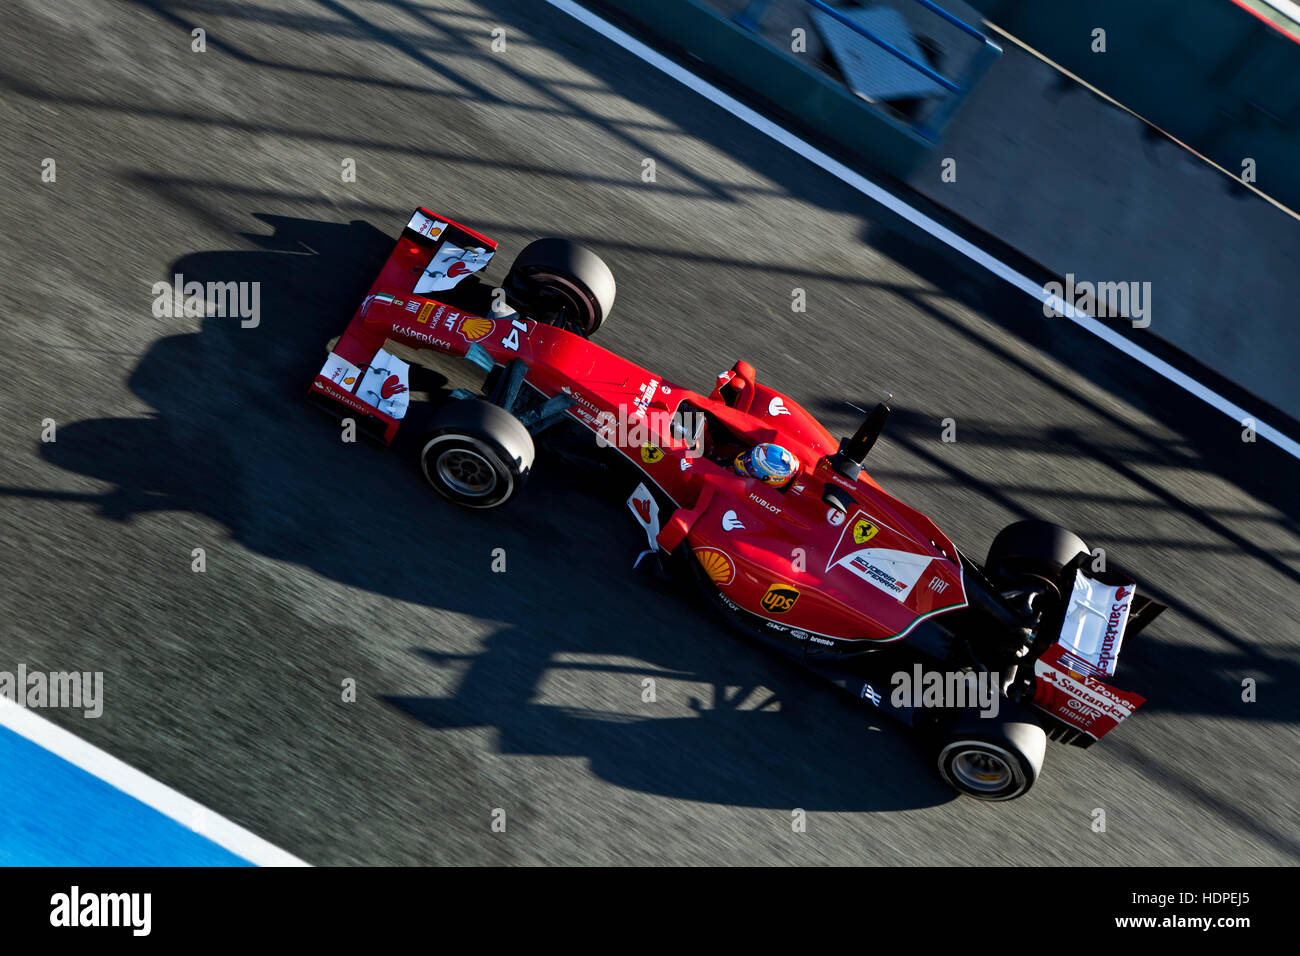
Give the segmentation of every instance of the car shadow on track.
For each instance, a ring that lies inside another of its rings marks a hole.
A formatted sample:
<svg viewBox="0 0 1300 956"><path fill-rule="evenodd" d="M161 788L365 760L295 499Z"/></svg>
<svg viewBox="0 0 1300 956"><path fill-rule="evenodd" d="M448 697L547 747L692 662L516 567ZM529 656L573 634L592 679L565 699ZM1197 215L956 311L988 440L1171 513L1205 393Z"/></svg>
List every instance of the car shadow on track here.
<svg viewBox="0 0 1300 956"><path fill-rule="evenodd" d="M837 811L915 808L955 798L936 780L920 748L898 727L871 728L875 716L855 701L725 631L710 613L630 570L640 533L620 503L630 488L609 488L592 499L568 471L545 458L522 498L501 512L471 513L434 498L410 464L376 444L341 442L339 428L305 402L308 381L388 253L394 240L365 222L335 223L262 215L273 234L247 237L257 249L187 254L167 271L187 281L260 283L258 324L245 328L239 318L202 318L200 330L158 338L128 377L131 391L154 410L147 418L97 418L59 426L58 441L38 447L47 463L111 485L103 494L67 493L64 497L95 504L103 518L125 522L148 512L180 511L211 519L249 551L435 614L423 617L433 628L454 627L455 614L499 622L483 645L454 637L437 649L398 635L392 641L411 650L411 679L437 685L435 668L454 662L465 674L449 698L376 693L395 711L438 731L476 725L497 728L502 753L586 757L595 775L618 786L685 799L741 805ZM596 690L563 689L575 654L601 674ZM656 676L662 709L641 699L643 678ZM491 572L497 548L508 556L508 573ZM5 493L58 498L59 492L7 489ZM333 666L365 651L344 647ZM226 542L205 542L212 562Z"/></svg>

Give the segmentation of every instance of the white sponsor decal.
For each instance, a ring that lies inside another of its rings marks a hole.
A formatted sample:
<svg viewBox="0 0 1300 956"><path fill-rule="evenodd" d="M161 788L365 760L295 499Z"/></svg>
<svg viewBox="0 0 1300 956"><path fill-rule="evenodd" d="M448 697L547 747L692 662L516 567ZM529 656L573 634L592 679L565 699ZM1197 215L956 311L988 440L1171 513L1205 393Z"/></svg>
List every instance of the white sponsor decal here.
<svg viewBox="0 0 1300 956"><path fill-rule="evenodd" d="M731 531L739 529L743 530L745 526L739 518L734 510L729 510L723 515L722 522L723 529L727 531Z"/></svg>
<svg viewBox="0 0 1300 956"><path fill-rule="evenodd" d="M836 508L830 508L827 513L826 520L832 526L837 527L843 524L846 519L846 513Z"/></svg>
<svg viewBox="0 0 1300 956"><path fill-rule="evenodd" d="M942 594L948 586L948 582L937 575L930 580L928 588L938 594Z"/></svg>
<svg viewBox="0 0 1300 956"><path fill-rule="evenodd" d="M1110 676L1114 673L1134 593L1133 585L1108 586L1077 571L1058 642L1066 651L1072 661L1080 665L1077 669L1087 674Z"/></svg>
<svg viewBox="0 0 1300 956"><path fill-rule="evenodd" d="M448 224L434 219L417 210L408 223L406 227L420 234L433 239L439 239Z"/></svg>
<svg viewBox="0 0 1300 956"><path fill-rule="evenodd" d="M833 563L831 567L840 566L901 602L906 600L915 585L933 559L929 556L891 549L877 548L864 548L847 554Z"/></svg>
<svg viewBox="0 0 1300 956"><path fill-rule="evenodd" d="M789 415L790 413L780 396L776 396L771 399L768 408L768 415L773 417L783 415Z"/></svg>
<svg viewBox="0 0 1300 956"><path fill-rule="evenodd" d="M879 707L882 699L881 694L874 689L871 684L864 684L860 694L861 698L868 700L874 705Z"/></svg>
<svg viewBox="0 0 1300 956"><path fill-rule="evenodd" d="M380 348L373 358L356 390L356 396L394 419L403 419L409 404L409 364Z"/></svg>
<svg viewBox="0 0 1300 956"><path fill-rule="evenodd" d="M628 500L628 505L636 518L646 532L650 552L657 552L658 546L657 537L660 531L659 514L659 508L655 499L644 483L638 485Z"/></svg>
<svg viewBox="0 0 1300 956"><path fill-rule="evenodd" d="M353 392L362 374L362 370L358 367L335 353L331 352L321 371L320 375L347 391Z"/></svg>
<svg viewBox="0 0 1300 956"><path fill-rule="evenodd" d="M1121 721L1131 715L1134 709L1127 700L1119 697L1114 690L1090 678L1085 677L1086 683L1078 681L1063 671L1040 659L1034 663L1036 675L1087 707L1109 716L1117 721Z"/></svg>
<svg viewBox="0 0 1300 956"><path fill-rule="evenodd" d="M653 378L648 382L643 384L639 390L637 396L634 400L634 406L644 414L647 410L649 405L659 387L660 383L658 379Z"/></svg>
<svg viewBox="0 0 1300 956"><path fill-rule="evenodd" d="M451 289L466 277L483 269L492 258L493 252L482 247L474 247L463 249L446 241L438 250L415 285L414 291L420 294Z"/></svg>

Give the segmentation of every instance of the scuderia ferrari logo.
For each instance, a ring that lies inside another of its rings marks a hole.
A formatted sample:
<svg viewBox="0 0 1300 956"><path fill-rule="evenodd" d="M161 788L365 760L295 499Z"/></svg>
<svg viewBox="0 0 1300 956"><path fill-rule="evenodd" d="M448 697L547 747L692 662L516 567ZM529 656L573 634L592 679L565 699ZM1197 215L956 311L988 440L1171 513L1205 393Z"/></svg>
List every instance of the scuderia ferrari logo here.
<svg viewBox="0 0 1300 956"><path fill-rule="evenodd" d="M647 443L641 447L640 453L642 461L647 465L656 463L664 457L665 453L658 447L652 444Z"/></svg>
<svg viewBox="0 0 1300 956"><path fill-rule="evenodd" d="M870 521L865 519L861 519L855 523L852 530L853 541L858 544L864 544L873 538L878 533L879 528Z"/></svg>
<svg viewBox="0 0 1300 956"><path fill-rule="evenodd" d="M795 605L800 593L797 589L786 585L774 584L767 590L759 605L768 613L779 614L787 612Z"/></svg>

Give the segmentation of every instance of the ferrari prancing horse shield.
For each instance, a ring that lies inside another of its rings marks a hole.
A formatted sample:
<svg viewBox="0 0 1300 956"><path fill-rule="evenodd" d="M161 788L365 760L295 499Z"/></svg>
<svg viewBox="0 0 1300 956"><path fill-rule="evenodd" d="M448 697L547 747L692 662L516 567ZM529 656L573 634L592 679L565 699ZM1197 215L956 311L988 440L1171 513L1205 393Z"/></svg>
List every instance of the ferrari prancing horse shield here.
<svg viewBox="0 0 1300 956"><path fill-rule="evenodd" d="M865 519L861 519L854 524L852 531L854 541L858 544L864 544L873 538L878 532L879 528L870 521Z"/></svg>

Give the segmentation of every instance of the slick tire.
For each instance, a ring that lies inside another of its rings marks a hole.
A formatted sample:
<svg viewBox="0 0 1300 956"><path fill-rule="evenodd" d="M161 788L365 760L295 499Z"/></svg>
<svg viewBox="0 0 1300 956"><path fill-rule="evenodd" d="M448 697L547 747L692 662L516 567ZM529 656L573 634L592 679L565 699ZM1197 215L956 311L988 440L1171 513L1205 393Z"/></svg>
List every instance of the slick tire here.
<svg viewBox="0 0 1300 956"><path fill-rule="evenodd" d="M959 717L951 727L937 754L937 770L942 779L960 793L984 801L1005 801L1024 795L1038 779L1044 762L1047 739L1044 729L1031 715L1007 700L1002 699L997 717L982 718L975 712L968 712Z"/></svg>
<svg viewBox="0 0 1300 956"><path fill-rule="evenodd" d="M589 338L601 327L613 308L616 286L612 271L595 253L578 244L564 238L543 238L530 243L518 254L503 283L508 301L525 316L565 328Z"/></svg>
<svg viewBox="0 0 1300 956"><path fill-rule="evenodd" d="M1011 524L1000 531L990 546L985 565L986 572L1000 587L1009 588L1031 586L1039 582L1049 585L1058 600L1069 594L1072 584L1063 580L1062 570L1080 553L1090 554L1087 544L1072 531L1045 521L1031 519Z"/></svg>
<svg viewBox="0 0 1300 956"><path fill-rule="evenodd" d="M424 477L441 495L458 504L477 509L493 508L506 504L519 493L533 464L535 449L531 435L516 417L500 407L478 399L453 400L433 415L420 447L419 462Z"/></svg>

